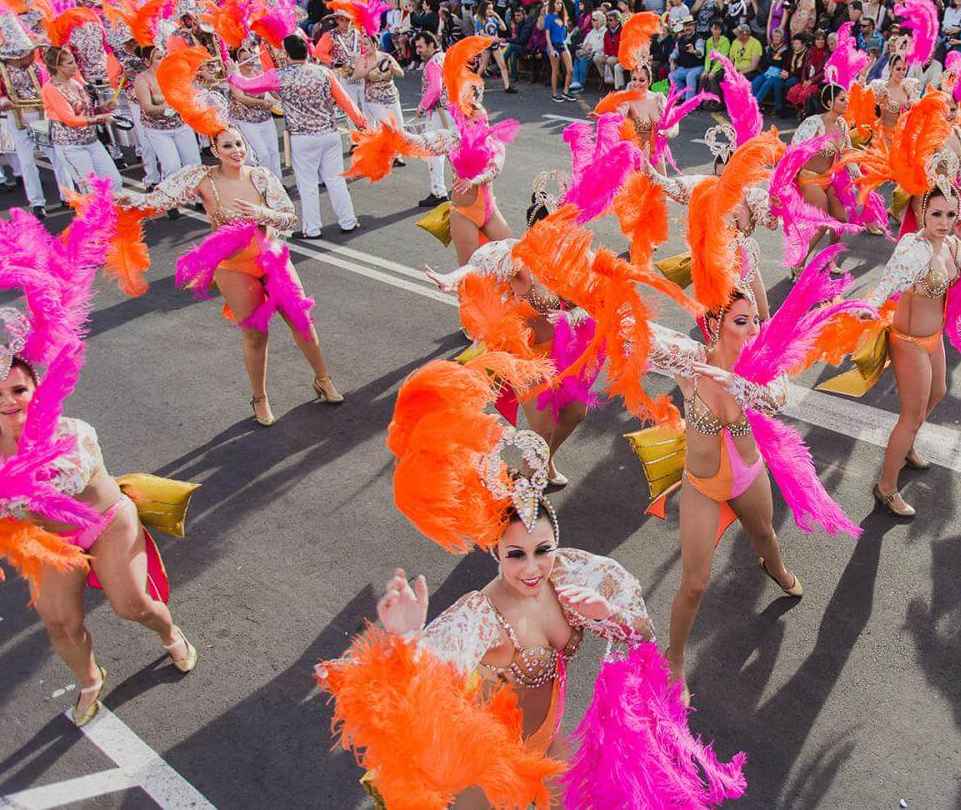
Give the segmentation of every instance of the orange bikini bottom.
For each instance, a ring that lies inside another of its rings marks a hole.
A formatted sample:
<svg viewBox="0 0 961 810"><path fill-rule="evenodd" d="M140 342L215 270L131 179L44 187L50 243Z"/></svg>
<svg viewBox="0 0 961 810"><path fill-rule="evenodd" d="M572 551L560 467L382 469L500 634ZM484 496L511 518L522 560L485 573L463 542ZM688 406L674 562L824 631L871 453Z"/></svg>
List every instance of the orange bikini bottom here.
<svg viewBox="0 0 961 810"><path fill-rule="evenodd" d="M493 198L488 185L483 185L478 187L475 201L465 206L451 204L451 210L457 213L470 221L479 229L483 228L488 222L493 212Z"/></svg>
<svg viewBox="0 0 961 810"><path fill-rule="evenodd" d="M528 737L524 740L524 744L527 749L545 755L555 737L561 721L564 708L564 675L559 672L553 684L550 704L546 715L540 726Z"/></svg>
<svg viewBox="0 0 961 810"><path fill-rule="evenodd" d="M245 248L219 264L216 270L222 270L240 273L259 280L265 276L257 261L260 254L260 247L259 240L253 239ZM236 317L225 302L222 309L223 317L235 323Z"/></svg>
<svg viewBox="0 0 961 810"><path fill-rule="evenodd" d="M685 471L688 482L701 494L717 502L725 502L741 497L763 470L763 460L760 456L751 464L745 463L727 429L722 431L720 459L718 471L712 477L699 477L692 475L689 471Z"/></svg>
<svg viewBox="0 0 961 810"><path fill-rule="evenodd" d="M927 336L912 336L904 333L892 326L889 333L889 339L912 344L928 354L933 354L940 346L942 334L940 331Z"/></svg>

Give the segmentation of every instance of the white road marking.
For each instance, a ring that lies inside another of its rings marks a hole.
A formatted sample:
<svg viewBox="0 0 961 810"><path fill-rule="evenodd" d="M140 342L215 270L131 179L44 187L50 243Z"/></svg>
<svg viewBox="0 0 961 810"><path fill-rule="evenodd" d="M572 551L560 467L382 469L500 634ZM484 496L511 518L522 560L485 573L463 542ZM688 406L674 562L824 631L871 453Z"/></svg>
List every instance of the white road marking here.
<svg viewBox="0 0 961 810"><path fill-rule="evenodd" d="M559 115L547 114L543 114L541 117L545 119L572 122L588 122L589 119L583 118L578 118Z"/></svg>
<svg viewBox="0 0 961 810"><path fill-rule="evenodd" d="M149 795L159 807L169 810L217 810L212 804L105 706L101 706L96 718L81 729L88 739L119 767L51 784L31 788L12 794L0 795L0 807L4 810L44 810L133 788L139 788ZM70 709L63 713L70 723Z"/></svg>

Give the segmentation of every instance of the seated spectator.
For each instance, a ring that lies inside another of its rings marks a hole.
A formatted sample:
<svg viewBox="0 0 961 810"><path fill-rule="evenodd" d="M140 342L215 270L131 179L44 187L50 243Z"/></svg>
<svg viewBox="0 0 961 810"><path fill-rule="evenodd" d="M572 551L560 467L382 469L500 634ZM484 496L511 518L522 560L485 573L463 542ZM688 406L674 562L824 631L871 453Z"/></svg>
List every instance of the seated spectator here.
<svg viewBox="0 0 961 810"><path fill-rule="evenodd" d="M513 11L507 37L507 48L505 54L505 59L508 65L512 84L518 81L518 68L519 62L526 52L536 20L526 14L523 6L516 6Z"/></svg>
<svg viewBox="0 0 961 810"><path fill-rule="evenodd" d="M736 70L750 80L756 78L763 53L763 49L760 42L752 36L750 28L744 24L735 30L736 37L730 46L729 56Z"/></svg>
<svg viewBox="0 0 961 810"><path fill-rule="evenodd" d="M665 30L672 33L680 32L683 20L691 14L683 0L668 0L668 7L662 18L662 23Z"/></svg>
<svg viewBox="0 0 961 810"><path fill-rule="evenodd" d="M950 5L945 8L941 24L942 44L945 49L949 51L961 50L961 0L950 0Z"/></svg>
<svg viewBox="0 0 961 810"><path fill-rule="evenodd" d="M381 47L385 52L393 54L402 67L408 65L412 57L410 44L412 0L392 0L392 8L387 12L384 31L381 36Z"/></svg>
<svg viewBox="0 0 961 810"><path fill-rule="evenodd" d="M789 49L779 28L772 31L772 39L764 53L760 73L752 80L752 93L759 105L765 102L769 94L773 92L776 115L783 115L784 103L785 84L789 76L788 67Z"/></svg>
<svg viewBox="0 0 961 810"><path fill-rule="evenodd" d="M582 40L579 46L575 48L574 77L570 87L571 91L581 91L586 83L590 67L596 56L603 56L604 49L605 21L604 11L596 10L591 15L591 29ZM603 72L601 72L601 80L603 85Z"/></svg>
<svg viewBox="0 0 961 810"><path fill-rule="evenodd" d="M716 52L724 56L728 56L730 47L730 41L722 32L722 21L716 18L711 25L710 37L705 41L704 48L705 57L704 68L700 81L700 90L716 94L720 99L720 80L723 76L723 68L721 63L711 58L712 53ZM723 108L720 102L708 102L703 108L710 110L719 110Z"/></svg>
<svg viewBox="0 0 961 810"><path fill-rule="evenodd" d="M857 44L859 49L867 51L873 48L883 49L884 45L884 38L875 30L875 22L871 19L863 16L860 23L860 30L857 35Z"/></svg>
<svg viewBox="0 0 961 810"><path fill-rule="evenodd" d="M827 46L827 33L823 30L819 30L814 33L813 43L805 52L800 81L788 90L786 96L788 102L799 110L804 110L811 99L817 96L824 81L824 68L829 54Z"/></svg>
<svg viewBox="0 0 961 810"><path fill-rule="evenodd" d="M753 36L759 40L762 44L766 44L767 40L767 31L768 23L772 9L772 0L749 0L748 9L748 25ZM733 40L735 31L737 26L726 31L727 36Z"/></svg>
<svg viewBox="0 0 961 810"><path fill-rule="evenodd" d="M594 63L603 78L605 84L613 84L615 89L620 91L624 86L624 73L618 59L618 52L620 41L622 19L620 12L615 9L610 9L606 15L606 28L604 38L604 45L602 54L595 56Z"/></svg>
<svg viewBox="0 0 961 810"><path fill-rule="evenodd" d="M683 28L676 40L674 51L671 58L672 68L670 75L671 84L676 88L685 90L685 99L690 100L696 94L699 80L704 68L705 49L703 40L697 36L694 18L689 15L682 22Z"/></svg>
<svg viewBox="0 0 961 810"><path fill-rule="evenodd" d="M933 58L923 66L919 64L915 64L910 67L907 74L907 78L912 78L918 81L921 95L925 93L928 87L938 88L943 70L942 64L937 60Z"/></svg>

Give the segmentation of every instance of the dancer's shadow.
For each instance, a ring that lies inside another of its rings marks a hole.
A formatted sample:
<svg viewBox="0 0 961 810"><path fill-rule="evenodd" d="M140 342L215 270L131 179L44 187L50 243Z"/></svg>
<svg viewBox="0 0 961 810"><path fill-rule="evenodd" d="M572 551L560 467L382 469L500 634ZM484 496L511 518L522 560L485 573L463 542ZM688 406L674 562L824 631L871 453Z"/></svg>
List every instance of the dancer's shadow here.
<svg viewBox="0 0 961 810"><path fill-rule="evenodd" d="M73 746L82 741L84 734L69 721L62 713L58 713L47 722L31 739L0 762L0 796L26 790L36 786L46 772L64 758Z"/></svg>

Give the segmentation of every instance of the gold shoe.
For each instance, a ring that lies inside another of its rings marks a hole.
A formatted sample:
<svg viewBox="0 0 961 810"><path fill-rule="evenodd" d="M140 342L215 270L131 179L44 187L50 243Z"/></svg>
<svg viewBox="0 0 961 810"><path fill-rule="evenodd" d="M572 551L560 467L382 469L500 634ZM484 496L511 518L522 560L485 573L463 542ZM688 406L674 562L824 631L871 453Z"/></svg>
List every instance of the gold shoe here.
<svg viewBox="0 0 961 810"><path fill-rule="evenodd" d="M785 588L773 574L767 569L764 558L759 558L759 565L763 572L773 581L778 585L785 594L795 598L801 598L804 592L803 586L795 573L794 578L794 582L790 588Z"/></svg>
<svg viewBox="0 0 961 810"><path fill-rule="evenodd" d="M174 641L172 645L163 645L164 649L167 650L171 661L176 668L183 673L188 673L192 671L196 665L198 659L198 655L196 650L193 646L186 638L182 630L178 627L174 627L174 631L180 636L180 641ZM171 651L179 642L182 641L186 648L186 655L181 658L176 658L172 655Z"/></svg>
<svg viewBox="0 0 961 810"><path fill-rule="evenodd" d="M329 404L339 404L344 402L344 398L337 390L329 376L315 377L313 383L313 387L320 400Z"/></svg>
<svg viewBox="0 0 961 810"><path fill-rule="evenodd" d="M916 516L916 511L910 504L906 503L898 490L886 495L880 491L879 484L875 484L873 491L875 499L884 507L895 516L909 518Z"/></svg>
<svg viewBox="0 0 961 810"><path fill-rule="evenodd" d="M931 466L930 462L919 455L913 446L905 458L905 465L916 470L928 470Z"/></svg>
<svg viewBox="0 0 961 810"><path fill-rule="evenodd" d="M258 403L267 401L267 396L251 397L250 404L254 411L253 418L261 425L266 427L274 424L275 419L272 413L265 417L262 417L257 414L256 407ZM268 411L269 409L269 402L268 404Z"/></svg>
<svg viewBox="0 0 961 810"><path fill-rule="evenodd" d="M72 715L73 721L77 727L82 727L91 721L98 713L101 706L100 697L104 689L107 675L106 671L103 667L97 666L101 677L100 685L80 689L77 702L73 710ZM89 693L95 690L97 692L95 698L82 715L78 713L78 708L82 697L85 693Z"/></svg>

